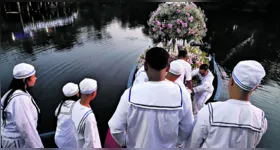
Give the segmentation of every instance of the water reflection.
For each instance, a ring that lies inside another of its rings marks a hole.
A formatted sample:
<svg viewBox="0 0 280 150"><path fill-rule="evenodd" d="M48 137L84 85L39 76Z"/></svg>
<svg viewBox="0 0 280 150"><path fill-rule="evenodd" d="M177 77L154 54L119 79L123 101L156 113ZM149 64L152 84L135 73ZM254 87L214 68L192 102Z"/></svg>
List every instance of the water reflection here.
<svg viewBox="0 0 280 150"><path fill-rule="evenodd" d="M120 21L122 29L142 27L141 26L147 27L146 22L151 11L157 7L157 3L148 5L144 3L139 3L113 4L94 2L92 3L82 3L77 6L68 8L60 7L54 10L48 11L41 11L40 14L32 12L28 12L28 14L19 14L19 17L15 15L6 14L3 21L4 27L2 31L3 38L2 39L4 50L14 49L11 47L16 43L23 46L22 47L27 53L31 53L30 48L28 49L25 41L29 41L38 47L55 47L57 51L67 50L68 52L76 43L79 47L83 45L83 40L77 39L77 35L86 30L87 35L82 37L86 41L100 41L106 39L110 39L111 37L110 33L106 31L106 26L115 20ZM146 28L143 28L144 34L148 36L148 32L144 32ZM63 6L59 2L57 6ZM42 8L45 4L39 4ZM37 4L33 3L31 4L37 6ZM10 34L10 37L7 35Z"/></svg>
<svg viewBox="0 0 280 150"><path fill-rule="evenodd" d="M157 8L157 3L102 3L95 1L91 3L83 3L75 4L64 7L62 3L58 3L57 8L44 11L45 4L37 3L32 3L32 6L39 6L39 10L36 8L28 13L19 14L1 14L1 49L0 53L2 74L1 75L1 91L6 91L11 78L10 76L14 65L22 61L34 63L38 69L38 83L34 92L35 96L39 96L39 106L45 106L42 109L44 120L52 124L54 122L52 113L62 97L61 88L64 83L71 81L78 83L83 77L93 77L100 81L100 93L97 99L94 103L97 118L102 141L104 140L107 130L107 123L114 111L118 103L120 96L125 88L127 77L132 66L141 51L145 49L150 45L147 22L149 18L149 14ZM238 61L245 59L254 59L260 61L265 67L267 74L262 87L255 97L260 106L266 106L265 112L269 115L271 111L280 108L277 97L280 80L279 74L280 62L279 23L265 16L258 15L219 12L205 9L208 20L207 24L208 30L207 37L203 40L211 44L212 51L216 53L217 59L224 67L230 71ZM269 118L272 123L268 134L277 133L277 120L279 114ZM40 132L45 132L55 130L49 125L42 123ZM250 37L251 35L253 39L238 47L239 44ZM263 143L264 146L271 139L269 135ZM270 95L269 100L262 97L262 95ZM203 8L203 3L197 4ZM155 44L157 39L152 39ZM105 109L109 113L104 113ZM265 104L267 101L271 103ZM278 145L276 141L274 145Z"/></svg>
<svg viewBox="0 0 280 150"><path fill-rule="evenodd" d="M215 12L206 10L206 12L208 19L207 25L208 29L207 38L206 36L205 41L210 41L212 48L212 52L216 53L217 60L230 72L237 63L242 60L249 59L257 60L263 64L266 70L267 74L264 79L263 84L267 84L269 80L272 80L280 86L280 79L275 75L280 73L278 68L279 68L280 49L280 45L278 41L280 41L280 37L279 33L280 29L280 25L279 22L275 21L271 15L272 14L258 14L231 12L223 12L224 16L216 17L220 12Z"/></svg>
<svg viewBox="0 0 280 150"><path fill-rule="evenodd" d="M41 108L43 117L42 122L47 122L50 124L40 124L40 133L55 130L53 126L55 122L53 118L53 113L57 105L62 98L61 88L65 83L70 81L78 83L83 77L92 77L99 81L99 93L94 104L94 109L99 125L99 129L102 143L104 141L107 130L107 123L114 111L118 103L121 94L125 88L128 74L140 52L150 46L151 42L142 32L142 28L149 16L141 16L157 8L157 4L153 6L156 8L144 7L140 10L138 15L133 15L133 19L128 18L120 19L127 14L133 14L133 10L126 11L128 4L122 7L114 4L103 4L96 2L91 3L82 3L76 6L59 7L54 10L35 12L23 13L21 17L17 14L4 14L1 18L3 30L1 30L2 37L1 44L3 51L1 49L1 69L5 71L1 75L1 91L6 91L11 78L11 72L14 65L20 62L25 62L34 64L38 72L38 81L35 89L33 89L35 99L37 99L39 106L46 106ZM78 16L73 17L74 12ZM137 25L134 20L138 20Z"/></svg>

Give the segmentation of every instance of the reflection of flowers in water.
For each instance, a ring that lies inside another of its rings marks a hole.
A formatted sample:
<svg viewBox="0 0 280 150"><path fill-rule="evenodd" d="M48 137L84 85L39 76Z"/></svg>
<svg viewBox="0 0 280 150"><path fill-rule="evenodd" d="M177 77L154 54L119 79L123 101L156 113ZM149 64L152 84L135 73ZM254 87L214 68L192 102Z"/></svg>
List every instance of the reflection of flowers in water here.
<svg viewBox="0 0 280 150"><path fill-rule="evenodd" d="M55 27L63 26L73 23L76 18L77 20L78 13L73 13L72 16L65 18L58 19L50 21L44 22L38 22L34 24L29 24L24 27L24 32L29 32L33 30L38 30L46 28Z"/></svg>

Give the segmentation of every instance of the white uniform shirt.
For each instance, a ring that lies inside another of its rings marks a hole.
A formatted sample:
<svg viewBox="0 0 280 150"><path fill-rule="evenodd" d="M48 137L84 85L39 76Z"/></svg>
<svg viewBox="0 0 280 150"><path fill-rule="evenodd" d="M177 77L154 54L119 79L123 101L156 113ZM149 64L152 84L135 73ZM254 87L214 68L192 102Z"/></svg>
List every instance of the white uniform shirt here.
<svg viewBox="0 0 280 150"><path fill-rule="evenodd" d="M3 122L2 117L2 110L4 105L4 101L6 97L8 94L8 92L2 97L1 102L1 135L3 139L22 140L23 140L25 144L24 145L20 145L21 141L18 145L18 147L23 148L43 148L43 145L37 130L37 127L38 113L36 108L37 106L31 95L20 90L16 90L12 95L11 100L8 104L5 110L7 116L6 119L6 125L4 128L2 125ZM34 106L35 103L36 107Z"/></svg>
<svg viewBox="0 0 280 150"><path fill-rule="evenodd" d="M91 108L89 108L80 104L80 100L78 100L74 105L72 112L72 122L74 126L74 133L77 145L77 148L102 148L101 145L99 134L96 121L95 116L92 111Z"/></svg>
<svg viewBox="0 0 280 150"><path fill-rule="evenodd" d="M189 94L191 94L193 92L185 86L180 80L176 80L173 82L181 87L181 88L186 89Z"/></svg>
<svg viewBox="0 0 280 150"><path fill-rule="evenodd" d="M194 93L203 92L207 92L212 93L214 90L213 84L214 76L210 70L208 70L208 74L204 77L200 75L199 70L198 68L192 71L192 76L194 76L198 75L201 81L201 84L200 85L193 88L194 92Z"/></svg>
<svg viewBox="0 0 280 150"><path fill-rule="evenodd" d="M72 125L71 115L73 107L75 103L75 101L70 100L66 100L63 104L61 108L61 110L58 116L57 125L55 136L55 141L56 145L60 148L77 148L76 142L73 130L74 130L73 123ZM58 110L61 104L60 102L55 112L55 116L57 116Z"/></svg>
<svg viewBox="0 0 280 150"><path fill-rule="evenodd" d="M177 143L182 143L189 138L193 125L193 118L191 101L189 93L183 89L180 90L179 86L169 81L153 82L149 81L144 83L135 85L131 88L127 89L122 96L115 112L108 124L112 135L116 142L122 146L125 145L129 148L174 148Z"/></svg>
<svg viewBox="0 0 280 150"><path fill-rule="evenodd" d="M185 84L185 81L189 81L192 80L192 66L187 62L181 59L178 59L174 61L180 62L184 69L184 71L178 79L177 78L176 82L177 80L183 82L181 83ZM184 82L184 78L186 77L186 79Z"/></svg>
<svg viewBox="0 0 280 150"><path fill-rule="evenodd" d="M144 69L144 66L142 66L137 72L135 75L135 79L133 83L133 85L141 83L146 82L149 80L147 74Z"/></svg>
<svg viewBox="0 0 280 150"><path fill-rule="evenodd" d="M204 107L199 111L195 125L192 134L190 147L193 148L255 148L260 141L262 136L266 132L267 128L267 121L262 110L254 106L249 102L242 101L236 100L228 100L224 102L219 102L211 103Z"/></svg>

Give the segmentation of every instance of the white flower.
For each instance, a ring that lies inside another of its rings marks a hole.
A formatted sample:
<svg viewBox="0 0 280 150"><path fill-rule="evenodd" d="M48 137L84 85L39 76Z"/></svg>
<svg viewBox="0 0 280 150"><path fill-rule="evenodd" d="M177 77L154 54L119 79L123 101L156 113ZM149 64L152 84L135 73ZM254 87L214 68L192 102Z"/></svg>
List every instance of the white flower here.
<svg viewBox="0 0 280 150"><path fill-rule="evenodd" d="M173 2L166 2L166 4L173 4Z"/></svg>

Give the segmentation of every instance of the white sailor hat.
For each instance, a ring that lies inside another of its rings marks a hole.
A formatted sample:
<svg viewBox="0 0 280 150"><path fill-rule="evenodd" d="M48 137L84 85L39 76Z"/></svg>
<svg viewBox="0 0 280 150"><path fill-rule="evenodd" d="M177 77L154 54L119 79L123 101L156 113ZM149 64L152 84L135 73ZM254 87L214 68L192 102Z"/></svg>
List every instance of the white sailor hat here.
<svg viewBox="0 0 280 150"><path fill-rule="evenodd" d="M183 72L183 67L180 62L174 61L173 60L170 64L170 67L169 72L175 75L181 75Z"/></svg>
<svg viewBox="0 0 280 150"><path fill-rule="evenodd" d="M15 79L22 79L27 78L35 74L36 71L35 70L34 66L33 66L29 64L23 63L19 63L21 64L17 64L13 69L13 75Z"/></svg>
<svg viewBox="0 0 280 150"><path fill-rule="evenodd" d="M77 95L78 91L79 93L79 89L78 85L71 82L67 83L67 84L63 86L62 90L65 96L70 97L76 95Z"/></svg>
<svg viewBox="0 0 280 150"><path fill-rule="evenodd" d="M92 94L95 90L96 92L97 86L97 81L93 79L85 78L85 79L81 81L79 85L80 87L80 92L83 94Z"/></svg>
<svg viewBox="0 0 280 150"><path fill-rule="evenodd" d="M242 61L237 64L234 68L232 75L233 78L236 84L241 88L247 91L251 91L255 89L260 83L262 79L265 75L266 74L264 69L262 65L258 62L253 60L248 60L246 61Z"/></svg>

